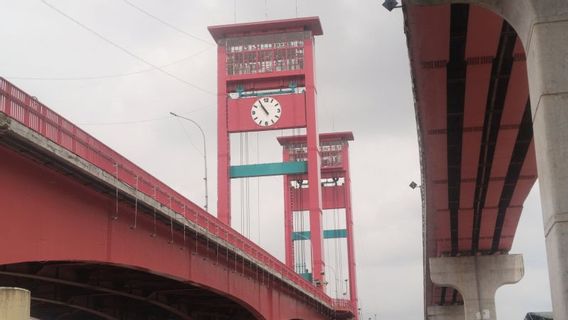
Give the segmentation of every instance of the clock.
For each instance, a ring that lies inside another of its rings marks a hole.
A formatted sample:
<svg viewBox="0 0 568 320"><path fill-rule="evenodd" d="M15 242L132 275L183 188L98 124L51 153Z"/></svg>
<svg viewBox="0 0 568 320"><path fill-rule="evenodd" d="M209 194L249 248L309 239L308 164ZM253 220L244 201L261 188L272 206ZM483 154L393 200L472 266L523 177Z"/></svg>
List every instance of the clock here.
<svg viewBox="0 0 568 320"><path fill-rule="evenodd" d="M282 111L281 105L275 98L269 97L263 97L254 102L251 108L251 118L258 126L263 127L268 127L273 125L277 123L281 117Z"/></svg>

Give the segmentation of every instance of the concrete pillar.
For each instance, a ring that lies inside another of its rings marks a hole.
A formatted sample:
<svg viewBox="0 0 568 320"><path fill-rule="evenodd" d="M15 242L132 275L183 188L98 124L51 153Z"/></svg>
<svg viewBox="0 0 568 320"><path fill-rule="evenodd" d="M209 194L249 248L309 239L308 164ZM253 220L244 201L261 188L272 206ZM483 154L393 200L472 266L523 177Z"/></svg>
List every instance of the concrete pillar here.
<svg viewBox="0 0 568 320"><path fill-rule="evenodd" d="M496 319L495 304L495 292L501 285L516 283L522 278L524 273L523 260L521 255L494 255L492 256L443 257L439 258L430 258L430 275L433 283L440 286L445 286L454 288L459 291L464 300L464 311L466 320L491 320Z"/></svg>
<svg viewBox="0 0 568 320"><path fill-rule="evenodd" d="M19 288L4 287L0 287L0 320L30 320L30 292L27 290Z"/></svg>
<svg viewBox="0 0 568 320"><path fill-rule="evenodd" d="M527 59L537 163L546 242L549 275L554 319L568 319L568 153L568 1L562 0L562 7L555 1L543 1L555 3L557 11L556 15L539 17L538 22L532 25L532 33L525 45L527 53Z"/></svg>
<svg viewBox="0 0 568 320"><path fill-rule="evenodd" d="M427 309L427 320L462 320L465 318L464 309L464 305L450 305L446 306L429 306Z"/></svg>

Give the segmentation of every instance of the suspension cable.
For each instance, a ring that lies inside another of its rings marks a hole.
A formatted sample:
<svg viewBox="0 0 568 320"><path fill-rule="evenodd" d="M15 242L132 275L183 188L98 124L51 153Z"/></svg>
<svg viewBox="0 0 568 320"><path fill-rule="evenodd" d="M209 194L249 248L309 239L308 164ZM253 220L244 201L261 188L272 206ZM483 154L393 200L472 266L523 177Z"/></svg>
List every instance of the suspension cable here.
<svg viewBox="0 0 568 320"><path fill-rule="evenodd" d="M258 243L260 246L261 242L261 223L260 216L261 218L260 209L260 177L256 177L257 185L257 221ZM260 133L256 132L256 163L260 163L260 154L259 149L260 151L259 142L259 134Z"/></svg>
<svg viewBox="0 0 568 320"><path fill-rule="evenodd" d="M250 222L251 224L250 217L250 178L246 176L245 181L245 193L244 191L245 197L245 216L246 220L245 229L246 237L250 239ZM245 164L248 165L249 163L249 139L248 132L244 132L244 138Z"/></svg>
<svg viewBox="0 0 568 320"><path fill-rule="evenodd" d="M240 203L240 228L241 234L244 234L244 196L243 192L244 188L244 179L240 178L239 181L240 189L239 193ZM244 156L243 151L243 133L239 133L239 164L243 166L244 159L243 161Z"/></svg>

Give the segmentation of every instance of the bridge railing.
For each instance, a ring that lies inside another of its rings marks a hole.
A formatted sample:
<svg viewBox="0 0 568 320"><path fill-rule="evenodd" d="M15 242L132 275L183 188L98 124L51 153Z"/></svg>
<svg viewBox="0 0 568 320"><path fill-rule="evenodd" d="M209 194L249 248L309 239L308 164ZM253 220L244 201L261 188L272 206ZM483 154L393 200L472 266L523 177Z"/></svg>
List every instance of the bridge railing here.
<svg viewBox="0 0 568 320"><path fill-rule="evenodd" d="M62 147L110 174L120 181L143 193L203 228L207 233L225 241L247 255L259 261L283 278L291 280L299 286L307 293L331 305L344 309L345 302L334 301L327 295L263 249L192 202L112 149L39 102L36 98L27 94L0 76L0 111Z"/></svg>
<svg viewBox="0 0 568 320"><path fill-rule="evenodd" d="M334 308L334 309L344 311L352 311L353 305L351 301L346 299L332 299L332 304Z"/></svg>

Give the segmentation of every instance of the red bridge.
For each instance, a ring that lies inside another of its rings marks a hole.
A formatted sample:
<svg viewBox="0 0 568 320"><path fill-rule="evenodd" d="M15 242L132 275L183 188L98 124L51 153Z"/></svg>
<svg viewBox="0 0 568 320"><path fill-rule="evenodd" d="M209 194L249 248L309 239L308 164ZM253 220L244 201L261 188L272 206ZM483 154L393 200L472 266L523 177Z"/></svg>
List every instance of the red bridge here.
<svg viewBox="0 0 568 320"><path fill-rule="evenodd" d="M334 300L274 257L152 176L5 80L0 78L0 201L1 205L0 281L3 285L27 288L32 292L32 314L48 318L57 314L59 319L343 319L355 317L355 306L349 300Z"/></svg>

